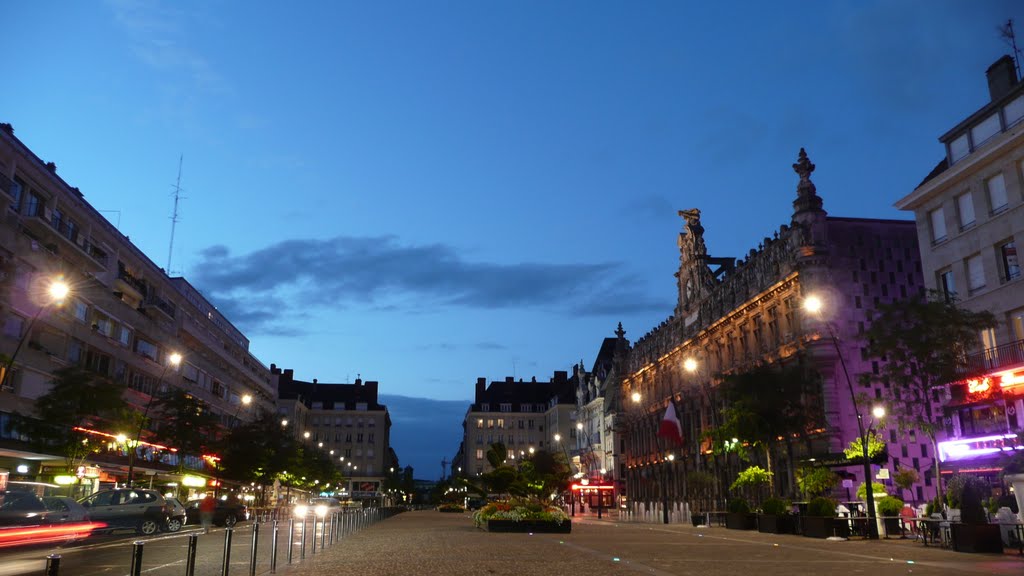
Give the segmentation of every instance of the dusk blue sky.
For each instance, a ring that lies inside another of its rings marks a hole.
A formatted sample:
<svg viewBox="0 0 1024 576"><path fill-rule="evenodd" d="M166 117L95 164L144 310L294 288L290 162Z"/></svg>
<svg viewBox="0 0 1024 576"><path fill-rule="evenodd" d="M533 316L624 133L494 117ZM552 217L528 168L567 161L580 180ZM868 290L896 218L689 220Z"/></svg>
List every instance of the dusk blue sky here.
<svg viewBox="0 0 1024 576"><path fill-rule="evenodd" d="M107 2L9 2L4 8L5 87L0 94L0 121L13 123L16 134L156 262L166 267L179 154L184 156L180 212L170 272L190 279L251 339L251 350L265 363L294 369L297 379L327 381L378 380L382 394L438 400L429 425L412 400L394 402L394 444L401 460L432 478L457 448L462 416L477 377L544 379L582 359L589 364L620 321L633 341L673 313L680 209L700 208L711 254L741 256L790 219L797 178L791 166L803 146L817 166L813 179L830 215L910 219L891 205L914 188L944 154L936 138L989 100L984 70L1009 49L996 29L1013 17L1024 40L1024 3L1011 1L673 2L530 1L286 2L112 0Z"/></svg>

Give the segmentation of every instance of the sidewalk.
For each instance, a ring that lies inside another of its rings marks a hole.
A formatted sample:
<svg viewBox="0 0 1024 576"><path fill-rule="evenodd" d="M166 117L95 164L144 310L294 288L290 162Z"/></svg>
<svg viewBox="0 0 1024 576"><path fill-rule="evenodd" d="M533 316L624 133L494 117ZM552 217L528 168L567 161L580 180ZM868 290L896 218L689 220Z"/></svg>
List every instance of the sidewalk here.
<svg viewBox="0 0 1024 576"><path fill-rule="evenodd" d="M925 546L908 540L831 542L794 536L782 536L716 528L699 529L684 525L624 524L612 519L577 517L571 534L491 534L474 527L469 514L444 514L433 511L405 512L359 531L298 564L279 566L278 573L288 576L338 576L343 573L364 576L403 575L445 576L474 575L540 576L553 574L590 576L646 573L660 576L698 574L702 576L730 575L761 576L828 573L885 575L1024 574L1024 558L1008 554L1002 556L965 554Z"/></svg>

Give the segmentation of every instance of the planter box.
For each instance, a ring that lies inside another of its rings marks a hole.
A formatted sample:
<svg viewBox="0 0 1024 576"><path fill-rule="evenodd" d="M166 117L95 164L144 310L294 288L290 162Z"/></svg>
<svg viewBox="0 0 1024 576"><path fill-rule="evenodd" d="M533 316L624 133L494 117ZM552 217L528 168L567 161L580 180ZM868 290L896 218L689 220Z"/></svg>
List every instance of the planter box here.
<svg viewBox="0 0 1024 576"><path fill-rule="evenodd" d="M762 514L757 516L757 523L758 531L762 533L781 534L796 534L796 520L794 516L788 515L766 515Z"/></svg>
<svg viewBox="0 0 1024 576"><path fill-rule="evenodd" d="M968 524L952 523L950 526L953 549L958 552L981 553L1003 553L1003 545L998 524Z"/></svg>
<svg viewBox="0 0 1024 576"><path fill-rule="evenodd" d="M842 519L830 517L820 517L806 516L801 518L802 535L806 537L817 538L827 538L835 536L849 538L849 525L847 519Z"/></svg>
<svg viewBox="0 0 1024 576"><path fill-rule="evenodd" d="M755 530L757 527L757 515L753 513L726 513L726 528L740 530Z"/></svg>
<svg viewBox="0 0 1024 576"><path fill-rule="evenodd" d="M465 512L465 510L457 509L447 509L439 508L438 511L442 513L461 513Z"/></svg>
<svg viewBox="0 0 1024 576"><path fill-rule="evenodd" d="M901 537L903 536L900 518L882 518L885 532L879 535L881 536L888 537Z"/></svg>
<svg viewBox="0 0 1024 576"><path fill-rule="evenodd" d="M695 527L703 525L708 525L708 521L707 514L703 513L691 514L692 525Z"/></svg>
<svg viewBox="0 0 1024 576"><path fill-rule="evenodd" d="M553 521L531 520L524 521L504 520L487 520L484 525L485 530L492 532L521 533L571 533L571 520L566 519L560 524Z"/></svg>

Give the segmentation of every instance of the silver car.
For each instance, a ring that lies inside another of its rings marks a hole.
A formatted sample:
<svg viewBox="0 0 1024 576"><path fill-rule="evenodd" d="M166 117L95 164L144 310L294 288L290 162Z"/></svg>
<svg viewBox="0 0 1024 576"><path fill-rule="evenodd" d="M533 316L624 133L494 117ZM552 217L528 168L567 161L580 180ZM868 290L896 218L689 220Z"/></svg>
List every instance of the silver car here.
<svg viewBox="0 0 1024 576"><path fill-rule="evenodd" d="M110 531L118 529L133 529L144 535L151 535L167 525L172 509L163 496L155 490L132 488L124 488L98 492L79 501L86 509L92 521L105 523Z"/></svg>

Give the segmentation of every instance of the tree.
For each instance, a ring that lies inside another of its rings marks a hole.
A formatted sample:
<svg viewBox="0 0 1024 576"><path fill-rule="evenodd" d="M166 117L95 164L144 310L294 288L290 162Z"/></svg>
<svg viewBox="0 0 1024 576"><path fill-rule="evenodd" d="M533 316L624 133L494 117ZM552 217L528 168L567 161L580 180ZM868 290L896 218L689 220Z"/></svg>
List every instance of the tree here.
<svg viewBox="0 0 1024 576"><path fill-rule="evenodd" d="M960 380L960 371L968 352L976 347L981 331L996 326L995 318L989 311L973 312L958 307L955 301L933 291L927 295L879 305L876 316L864 334L868 343L867 352L870 357L881 360L878 374L868 373L862 377L868 381L888 384L883 389L891 416L895 418L901 431L915 430L927 436L932 446L935 479L938 493L943 494L937 448L937 435L941 427L931 395L936 388Z"/></svg>
<svg viewBox="0 0 1024 576"><path fill-rule="evenodd" d="M787 464L787 470L790 480L794 477L792 450L792 441L796 438L805 437L809 430L820 425L821 419L820 402L816 401L821 388L817 376L800 365L793 365L782 368L767 365L757 367L750 371L727 376L720 387L727 403L723 413L723 432L716 435L725 438L736 437L743 443L764 452L767 471L773 471L772 452L774 447L782 438L790 452ZM774 482L769 476L769 489L774 496Z"/></svg>
<svg viewBox="0 0 1024 576"><path fill-rule="evenodd" d="M913 501L914 499L913 493L911 490L912 486L919 481L919 474L917 470L913 468L909 468L901 467L893 476L893 483L900 489L910 492L911 498L907 501Z"/></svg>
<svg viewBox="0 0 1024 576"><path fill-rule="evenodd" d="M751 466L740 472L736 479L730 487L731 490L744 492L748 497L747 499L754 502L755 506L763 500L763 488L772 484L772 473L759 466Z"/></svg>
<svg viewBox="0 0 1024 576"><path fill-rule="evenodd" d="M851 441L848 446L844 451L844 456L849 460L853 462L863 463L863 444L861 438L858 437ZM869 460L874 458L883 453L886 449L886 445L883 439L875 433L871 432L868 436L868 456Z"/></svg>
<svg viewBox="0 0 1024 576"><path fill-rule="evenodd" d="M27 436L30 444L36 451L46 453L60 453L65 459L67 469L71 471L77 468L88 454L101 449L92 436L75 428L82 428L118 432L110 426L129 410L123 396L124 386L96 373L83 370L75 365L55 371L49 392L37 399L33 415L18 415L15 426L18 432Z"/></svg>
<svg viewBox="0 0 1024 576"><path fill-rule="evenodd" d="M155 399L153 408L159 423L157 437L164 443L176 448L183 453L199 455L207 451L210 447L209 439L215 436L218 425L218 417L208 408L205 403L181 388L173 388Z"/></svg>
<svg viewBox="0 0 1024 576"><path fill-rule="evenodd" d="M839 480L839 476L826 467L802 467L797 474L797 484L801 492L808 500L830 493Z"/></svg>

